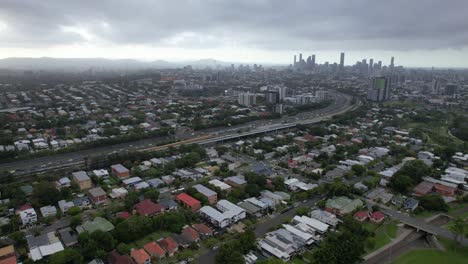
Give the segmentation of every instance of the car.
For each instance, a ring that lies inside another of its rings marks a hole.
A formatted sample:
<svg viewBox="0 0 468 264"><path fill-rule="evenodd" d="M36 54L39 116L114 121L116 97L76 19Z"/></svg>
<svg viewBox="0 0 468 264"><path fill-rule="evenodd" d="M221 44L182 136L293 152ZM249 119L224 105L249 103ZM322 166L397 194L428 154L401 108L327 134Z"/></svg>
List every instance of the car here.
<svg viewBox="0 0 468 264"><path fill-rule="evenodd" d="M212 250L216 250L220 247L216 245L217 246L213 246Z"/></svg>

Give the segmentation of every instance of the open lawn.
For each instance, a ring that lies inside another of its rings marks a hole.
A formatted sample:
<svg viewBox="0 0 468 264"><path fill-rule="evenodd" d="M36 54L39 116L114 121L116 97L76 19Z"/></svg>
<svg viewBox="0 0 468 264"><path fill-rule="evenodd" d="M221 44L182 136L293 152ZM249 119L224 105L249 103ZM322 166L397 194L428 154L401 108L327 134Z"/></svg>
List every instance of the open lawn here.
<svg viewBox="0 0 468 264"><path fill-rule="evenodd" d="M455 244L455 242L442 239L440 241L443 243L447 250L445 252L432 249L423 249L413 250L404 254L396 259L392 264L463 264L467 263L468 257L468 248L463 248Z"/></svg>
<svg viewBox="0 0 468 264"><path fill-rule="evenodd" d="M372 231L375 233L374 240L375 238L375 243L373 247L367 248L365 249L368 253L372 252L386 245L392 241L396 236L397 230L398 228L396 222L392 221L388 221L380 225L378 225L370 223L364 223L364 226L367 230Z"/></svg>

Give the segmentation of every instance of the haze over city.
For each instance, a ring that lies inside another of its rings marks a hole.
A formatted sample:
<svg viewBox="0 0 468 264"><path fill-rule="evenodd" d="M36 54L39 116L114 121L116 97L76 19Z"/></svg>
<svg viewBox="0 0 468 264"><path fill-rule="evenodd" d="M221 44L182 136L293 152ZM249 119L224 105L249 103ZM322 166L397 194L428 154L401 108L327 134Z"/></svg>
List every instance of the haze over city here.
<svg viewBox="0 0 468 264"><path fill-rule="evenodd" d="M346 66L366 57L386 61L392 56L398 57L398 64L410 67L468 67L468 26L465 18L468 2L461 0L447 1L408 1L400 0L388 2L362 0L350 2L345 0L321 1L128 1L119 0L89 1L69 1L51 0L47 1L3 0L0 9L0 57L113 58L128 58L146 61L155 60L165 60L173 62L188 61L210 58L222 61L238 63L290 64L292 53L317 54L317 63L338 61L338 53L344 50L347 54Z"/></svg>

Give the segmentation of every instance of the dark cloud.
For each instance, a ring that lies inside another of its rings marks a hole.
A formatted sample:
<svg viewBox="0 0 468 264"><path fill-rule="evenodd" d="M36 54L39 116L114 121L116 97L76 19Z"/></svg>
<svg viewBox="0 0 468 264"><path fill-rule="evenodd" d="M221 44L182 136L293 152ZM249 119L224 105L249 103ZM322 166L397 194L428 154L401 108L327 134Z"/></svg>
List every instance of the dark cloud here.
<svg viewBox="0 0 468 264"><path fill-rule="evenodd" d="M465 14L468 9L468 0L399 0L387 1L365 0L329 0L325 1L299 0L238 0L234 1L208 0L159 0L86 0L74 1L52 0L0 0L0 23L6 25L0 33L0 46L29 47L40 47L63 44L76 44L99 41L117 44L143 44L147 45L195 48L210 48L234 44L249 47L272 50L331 49L363 50L368 49L397 50L459 48L466 46L468 42L468 21Z"/></svg>

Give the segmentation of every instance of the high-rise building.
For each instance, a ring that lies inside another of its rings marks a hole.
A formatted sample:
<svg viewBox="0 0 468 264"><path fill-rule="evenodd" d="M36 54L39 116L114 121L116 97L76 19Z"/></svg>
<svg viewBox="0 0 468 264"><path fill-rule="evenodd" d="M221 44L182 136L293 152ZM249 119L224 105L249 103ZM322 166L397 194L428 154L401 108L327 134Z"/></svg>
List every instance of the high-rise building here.
<svg viewBox="0 0 468 264"><path fill-rule="evenodd" d="M298 56L294 55L294 62L293 66L296 66L297 62L297 57Z"/></svg>
<svg viewBox="0 0 468 264"><path fill-rule="evenodd" d="M391 57L390 68L394 69L392 68L394 68L394 57L393 56Z"/></svg>
<svg viewBox="0 0 468 264"><path fill-rule="evenodd" d="M314 68L316 63L315 59L315 57L316 59L315 54L313 54L311 60L312 65Z"/></svg>
<svg viewBox="0 0 468 264"><path fill-rule="evenodd" d="M454 84L447 84L445 87L445 95L450 95L450 96L454 95L458 93L458 85Z"/></svg>
<svg viewBox="0 0 468 264"><path fill-rule="evenodd" d="M369 61L369 74L372 75L373 73L374 67L373 60L372 57Z"/></svg>
<svg viewBox="0 0 468 264"><path fill-rule="evenodd" d="M373 77L371 81L370 86L368 90L367 97L368 100L373 101L379 102L384 101L390 99L391 93L391 81L389 77Z"/></svg>
<svg viewBox="0 0 468 264"><path fill-rule="evenodd" d="M340 55L340 61L339 70L342 71L343 71L344 67L345 54L343 51Z"/></svg>
<svg viewBox="0 0 468 264"><path fill-rule="evenodd" d="M431 93L434 94L440 94L440 81L436 79L435 78L432 82L432 87L431 91L432 89Z"/></svg>
<svg viewBox="0 0 468 264"><path fill-rule="evenodd" d="M241 105L249 107L256 104L256 94L247 92L248 93L239 93L238 98L238 103Z"/></svg>
<svg viewBox="0 0 468 264"><path fill-rule="evenodd" d="M266 94L266 102L270 104L276 104L280 102L280 95L279 91L268 91Z"/></svg>

